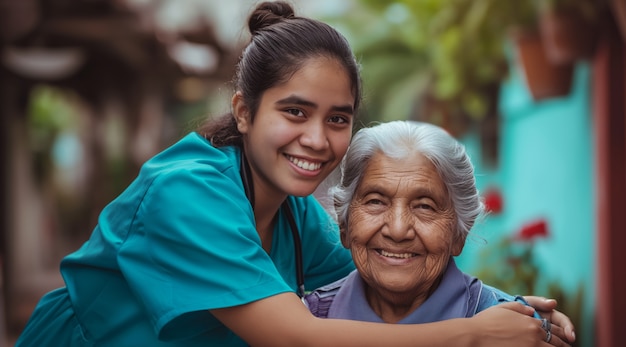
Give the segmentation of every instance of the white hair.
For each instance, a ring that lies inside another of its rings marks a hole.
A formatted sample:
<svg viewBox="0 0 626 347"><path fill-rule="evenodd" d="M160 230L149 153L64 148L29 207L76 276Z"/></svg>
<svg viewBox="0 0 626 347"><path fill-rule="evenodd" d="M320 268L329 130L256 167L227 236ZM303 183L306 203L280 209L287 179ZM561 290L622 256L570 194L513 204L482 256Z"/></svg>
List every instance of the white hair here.
<svg viewBox="0 0 626 347"><path fill-rule="evenodd" d="M338 223L347 226L348 209L359 184L370 160L375 154L380 153L395 159L402 159L416 152L420 153L432 162L443 181L453 205L457 221L457 236L466 237L478 217L484 214L484 205L477 189L474 174L474 168L464 146L440 127L426 123L406 120L382 123L359 130L355 135L347 152L340 166L341 174L340 182L329 190L334 199L334 206Z"/></svg>

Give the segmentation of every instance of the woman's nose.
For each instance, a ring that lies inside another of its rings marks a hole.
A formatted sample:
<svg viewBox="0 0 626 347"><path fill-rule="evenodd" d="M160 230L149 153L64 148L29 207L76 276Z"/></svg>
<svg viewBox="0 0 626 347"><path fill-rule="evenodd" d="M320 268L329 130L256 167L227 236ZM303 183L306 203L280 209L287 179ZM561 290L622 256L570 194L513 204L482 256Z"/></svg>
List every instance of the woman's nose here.
<svg viewBox="0 0 626 347"><path fill-rule="evenodd" d="M408 209L398 206L394 206L387 213L385 226L382 231L385 236L389 237L395 241L398 242L405 240L414 238L416 234L413 223L413 216Z"/></svg>
<svg viewBox="0 0 626 347"><path fill-rule="evenodd" d="M319 151L325 149L329 146L329 143L325 128L323 124L310 124L304 131L301 137L300 142L302 145Z"/></svg>

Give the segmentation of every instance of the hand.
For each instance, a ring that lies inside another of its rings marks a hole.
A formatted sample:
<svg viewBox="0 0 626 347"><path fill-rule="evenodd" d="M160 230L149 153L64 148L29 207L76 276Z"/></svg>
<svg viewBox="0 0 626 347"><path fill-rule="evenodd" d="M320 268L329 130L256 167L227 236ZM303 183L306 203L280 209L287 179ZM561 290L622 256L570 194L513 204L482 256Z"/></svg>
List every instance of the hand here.
<svg viewBox="0 0 626 347"><path fill-rule="evenodd" d="M541 316L550 320L552 327L551 332L562 340L572 344L575 340L574 326L570 319L564 314L556 310L557 302L553 299L548 299L543 297L533 296L525 296L524 298L530 305L534 307Z"/></svg>
<svg viewBox="0 0 626 347"><path fill-rule="evenodd" d="M558 326L554 326L550 329L553 334L549 342L546 342L546 332L541 326L542 321L532 317L534 309L516 302L510 302L497 305L489 308L477 314L473 319L477 324L470 329L480 333L479 345L486 346L546 347L551 345L565 347L570 345L558 335L563 335L563 329Z"/></svg>

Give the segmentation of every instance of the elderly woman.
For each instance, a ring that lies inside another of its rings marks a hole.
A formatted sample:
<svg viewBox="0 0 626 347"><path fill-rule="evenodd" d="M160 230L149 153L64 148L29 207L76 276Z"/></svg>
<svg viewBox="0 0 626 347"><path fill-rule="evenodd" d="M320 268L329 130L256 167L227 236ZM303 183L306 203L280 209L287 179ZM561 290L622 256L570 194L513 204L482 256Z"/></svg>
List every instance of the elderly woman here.
<svg viewBox="0 0 626 347"><path fill-rule="evenodd" d="M486 308L502 302L517 301L525 303L522 297L509 295L462 272L457 268L453 257L461 253L467 236L475 221L483 212L483 205L476 187L473 166L463 146L439 127L430 124L407 121L395 121L363 129L356 134L341 166L341 182L329 192L334 197L342 244L350 250L357 269L343 279L310 293L304 300L316 316L321 317L392 323L420 323L472 316ZM544 321L547 343L551 338L549 323Z"/></svg>

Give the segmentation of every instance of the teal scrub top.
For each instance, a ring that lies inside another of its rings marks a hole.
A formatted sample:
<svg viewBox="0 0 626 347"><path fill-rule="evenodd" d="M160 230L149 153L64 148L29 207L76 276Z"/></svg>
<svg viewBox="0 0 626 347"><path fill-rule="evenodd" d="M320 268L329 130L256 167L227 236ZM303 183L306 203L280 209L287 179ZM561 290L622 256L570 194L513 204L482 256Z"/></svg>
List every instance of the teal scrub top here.
<svg viewBox="0 0 626 347"><path fill-rule="evenodd" d="M97 225L90 238L78 251L65 257L61 263L61 270L66 286L43 297L15 346L246 346L244 342L218 321L208 310L240 305L285 292L295 292L297 287L293 240L286 217L280 212L275 226L271 254L265 253L256 229L252 208L244 192L240 172L240 150L235 147L215 148L199 134L192 133L145 163L135 181L102 211ZM337 226L317 201L310 197L288 197L302 238L305 285L313 289L341 278L354 269L350 254L339 243Z"/></svg>

